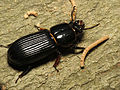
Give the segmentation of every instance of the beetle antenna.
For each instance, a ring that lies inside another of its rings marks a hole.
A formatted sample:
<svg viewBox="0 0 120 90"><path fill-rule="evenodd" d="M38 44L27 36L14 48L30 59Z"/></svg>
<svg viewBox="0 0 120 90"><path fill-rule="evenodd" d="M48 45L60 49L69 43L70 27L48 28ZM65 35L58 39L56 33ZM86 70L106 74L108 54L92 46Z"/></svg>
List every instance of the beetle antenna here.
<svg viewBox="0 0 120 90"><path fill-rule="evenodd" d="M101 24L99 23L93 26L88 28L84 28L83 30L86 30L91 29L98 26L99 25Z"/></svg>

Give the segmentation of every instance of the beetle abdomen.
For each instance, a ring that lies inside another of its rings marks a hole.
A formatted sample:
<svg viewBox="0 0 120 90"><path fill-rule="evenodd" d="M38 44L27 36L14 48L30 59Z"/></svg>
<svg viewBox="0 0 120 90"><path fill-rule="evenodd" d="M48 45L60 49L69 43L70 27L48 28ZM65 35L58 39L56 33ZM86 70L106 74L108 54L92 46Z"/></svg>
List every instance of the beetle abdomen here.
<svg viewBox="0 0 120 90"><path fill-rule="evenodd" d="M8 56L9 62L13 63L11 64L23 65L30 64L35 62L46 57L52 53L56 51L56 44L54 40L51 36L48 30L42 30L39 32L37 32L23 37L15 41L11 46L8 51Z"/></svg>

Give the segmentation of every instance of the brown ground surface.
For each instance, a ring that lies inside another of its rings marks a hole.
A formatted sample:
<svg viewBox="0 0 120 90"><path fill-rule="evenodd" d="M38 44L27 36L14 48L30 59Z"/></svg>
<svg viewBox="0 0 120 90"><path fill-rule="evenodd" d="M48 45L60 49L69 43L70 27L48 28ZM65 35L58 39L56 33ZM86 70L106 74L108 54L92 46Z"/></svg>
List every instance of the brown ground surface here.
<svg viewBox="0 0 120 90"><path fill-rule="evenodd" d="M78 45L86 47L98 39L106 35L110 35L110 39L94 50L87 56L85 64L86 64L84 71L80 69L80 60L81 54L75 55L71 54L61 59L61 62L58 68L61 72L57 73L52 66L54 61L48 63L39 67L35 68L28 74L26 76L19 80L17 84L15 84L15 81L21 72L19 72L11 68L7 63L7 49L3 48L0 48L0 82L5 84L8 90L120 90L120 0L76 0L77 10L77 19L82 19L86 23L86 27L88 27L98 23L101 25L91 30L86 31L81 43ZM70 14L72 7L68 0L0 0L0 44L6 45L14 41L22 36L38 31L33 26L39 22L40 22L42 27L49 29L53 25L61 23L65 21L69 22L70 18ZM35 10L39 14L37 18L31 16L27 19L22 18L26 12L31 10Z"/></svg>

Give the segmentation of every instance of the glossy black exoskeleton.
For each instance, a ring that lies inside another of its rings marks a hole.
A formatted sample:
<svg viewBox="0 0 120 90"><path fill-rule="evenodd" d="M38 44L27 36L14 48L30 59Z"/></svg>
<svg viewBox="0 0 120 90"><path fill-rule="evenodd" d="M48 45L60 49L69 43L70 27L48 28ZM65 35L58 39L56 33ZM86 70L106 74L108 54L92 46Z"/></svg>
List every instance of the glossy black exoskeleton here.
<svg viewBox="0 0 120 90"><path fill-rule="evenodd" d="M25 75L33 68L34 64L40 63L40 64L49 62L51 60L49 59L45 59L52 55L57 54L57 58L53 66L58 72L58 69L56 69L56 68L59 63L61 54L61 51L66 49L70 49L74 51L76 49L80 49L84 50L84 48L82 47L77 47L77 42L82 38L83 34L83 30L91 29L99 25L99 24L93 26L89 28L85 28L85 25L83 21L81 20L75 20L73 19L74 15L74 11L76 7L74 5L73 10L71 13L71 17L72 19L70 23L64 23L56 25L50 28L50 30L45 29L36 27L40 31L38 32L24 36L12 43L7 46L1 45L0 46L1 47L3 47L8 48L8 52L7 55L8 59L8 63L9 65L18 69L23 68L22 70L24 70L19 76L16 81L17 82L19 78L21 78ZM80 52L73 52L71 53L77 54ZM79 40L78 38L79 36Z"/></svg>
<svg viewBox="0 0 120 90"><path fill-rule="evenodd" d="M8 63L11 65L18 67L27 67L23 72L23 73L19 75L18 79L15 81L17 82L19 78L20 78L27 74L32 68L32 64L39 62L48 62L49 60L44 61L44 57L45 58L53 54L54 53L58 53L58 56L53 67L58 71L56 68L60 60L60 57L61 53L59 47L63 49L65 48L78 49L85 49L82 47L78 47L76 46L77 38L78 37L83 34L83 30L90 29L95 27L99 25L100 24L98 24L94 26L89 28L85 28L85 25L82 20L76 20L75 22L71 21L70 23L64 23L56 25L50 28L50 31L49 31L46 29L38 28L39 32L38 32L24 36L17 40L11 44L7 46L0 45L0 47L5 47L9 48L8 51Z"/></svg>

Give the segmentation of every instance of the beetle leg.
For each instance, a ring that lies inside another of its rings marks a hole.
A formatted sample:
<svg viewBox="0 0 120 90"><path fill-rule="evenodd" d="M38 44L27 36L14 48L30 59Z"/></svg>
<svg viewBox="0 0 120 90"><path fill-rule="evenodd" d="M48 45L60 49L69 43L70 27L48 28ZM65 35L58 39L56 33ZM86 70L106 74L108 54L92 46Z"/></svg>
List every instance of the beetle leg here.
<svg viewBox="0 0 120 90"><path fill-rule="evenodd" d="M7 46L1 45L0 46L1 47L8 48L13 44L8 44Z"/></svg>
<svg viewBox="0 0 120 90"><path fill-rule="evenodd" d="M60 62L61 56L60 51L59 54L55 61L54 65L53 66L58 73L60 71L56 68Z"/></svg>
<svg viewBox="0 0 120 90"><path fill-rule="evenodd" d="M101 24L99 24L99 23L95 25L88 28L84 28L83 30L86 30L91 29Z"/></svg>
<svg viewBox="0 0 120 90"><path fill-rule="evenodd" d="M34 26L38 31L45 30L45 28L40 28L40 26L34 25Z"/></svg>
<svg viewBox="0 0 120 90"><path fill-rule="evenodd" d="M8 48L8 46L0 45L0 47Z"/></svg>
<svg viewBox="0 0 120 90"><path fill-rule="evenodd" d="M54 65L53 66L58 73L60 71L55 67L57 67L60 61L60 57L61 58L59 55L55 61Z"/></svg>
<svg viewBox="0 0 120 90"><path fill-rule="evenodd" d="M30 73L28 72L32 69L31 66L27 66L29 67L26 69L20 74L15 82L16 84L17 82L17 81L28 73Z"/></svg>

